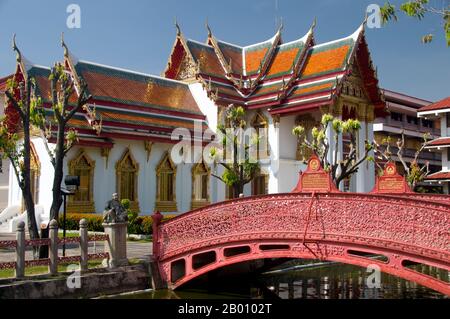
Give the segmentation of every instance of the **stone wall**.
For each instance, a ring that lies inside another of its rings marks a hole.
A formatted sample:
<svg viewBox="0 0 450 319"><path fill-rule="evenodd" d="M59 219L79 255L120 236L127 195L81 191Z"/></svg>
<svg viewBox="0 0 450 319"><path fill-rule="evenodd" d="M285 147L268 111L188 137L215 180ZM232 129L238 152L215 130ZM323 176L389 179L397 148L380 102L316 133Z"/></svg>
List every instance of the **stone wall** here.
<svg viewBox="0 0 450 319"><path fill-rule="evenodd" d="M57 277L45 276L36 276L23 281L11 280L0 280L0 299L39 299L62 298L90 298L98 296L116 294L152 288L148 263L125 267L110 270L103 269L93 270L80 275L80 288L70 289L67 284L68 278L71 274L61 274Z"/></svg>

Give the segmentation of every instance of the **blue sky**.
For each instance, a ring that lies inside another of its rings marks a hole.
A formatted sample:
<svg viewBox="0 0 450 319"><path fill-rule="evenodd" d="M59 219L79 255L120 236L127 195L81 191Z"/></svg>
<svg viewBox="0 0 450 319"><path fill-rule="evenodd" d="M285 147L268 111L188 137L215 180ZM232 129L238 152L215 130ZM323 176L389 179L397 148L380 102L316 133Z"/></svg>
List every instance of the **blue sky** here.
<svg viewBox="0 0 450 319"><path fill-rule="evenodd" d="M175 0L153 1L133 0L121 1L91 0L52 0L32 1L0 0L0 77L13 72L16 57L11 49L12 34L17 33L17 42L26 58L36 64L51 66L56 61L61 59L60 34L64 31L66 41L73 54L81 59L159 75L164 69L175 37L174 18L178 19L185 37L205 41L207 35L205 24L206 18L217 38L240 45L247 45L262 41L273 36L279 17L283 18L284 25L283 38L285 42L304 36L315 16L318 22L315 32L316 43L326 42L349 35L356 29L363 19L366 8L371 3L383 4L384 0L221 0ZM378 76L383 87L426 99L437 100L450 95L450 49L445 45L442 23L437 16L429 16L420 22L401 15L400 20L380 29L367 29L366 34L373 61L378 68ZM78 4L81 9L81 29L68 29L66 25L66 7L72 3ZM420 42L421 35L433 33L437 36L432 44L425 45ZM431 0L432 4L439 7L449 4L449 0ZM401 1L391 0L397 6Z"/></svg>

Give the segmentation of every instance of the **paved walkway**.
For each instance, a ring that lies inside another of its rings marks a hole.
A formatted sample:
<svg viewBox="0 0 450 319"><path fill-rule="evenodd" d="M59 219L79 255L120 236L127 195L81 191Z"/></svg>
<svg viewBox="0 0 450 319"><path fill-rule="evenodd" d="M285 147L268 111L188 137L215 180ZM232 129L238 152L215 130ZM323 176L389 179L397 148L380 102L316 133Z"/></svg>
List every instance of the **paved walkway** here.
<svg viewBox="0 0 450 319"><path fill-rule="evenodd" d="M152 242L139 242L127 241L127 252L128 258L141 258L147 255L152 254ZM0 249L0 262L10 262L15 261L15 249ZM103 240L98 242L89 242L89 254L100 253L104 252L104 244ZM75 256L80 255L79 244L67 244L66 247L66 256ZM15 234L7 233L0 233L0 241L9 240L15 240ZM26 252L26 260L33 260L32 250L31 248L28 248ZM59 256L62 256L62 246L60 246L59 251Z"/></svg>

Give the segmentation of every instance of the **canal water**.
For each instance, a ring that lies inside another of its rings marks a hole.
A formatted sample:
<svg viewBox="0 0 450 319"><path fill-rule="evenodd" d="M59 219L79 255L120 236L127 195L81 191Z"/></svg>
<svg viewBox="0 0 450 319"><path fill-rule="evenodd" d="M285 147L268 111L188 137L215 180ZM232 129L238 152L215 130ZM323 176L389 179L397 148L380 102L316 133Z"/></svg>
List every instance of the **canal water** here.
<svg viewBox="0 0 450 319"><path fill-rule="evenodd" d="M165 290L153 292L139 293L120 297L118 298L159 299L226 299L230 298L257 299L393 299L428 298L437 299L446 298L446 296L417 284L381 272L381 281L379 287L368 287L367 278L374 272L367 272L367 269L349 265L333 263L326 263L313 266L289 265L288 270L279 270L251 275L222 276L219 274L206 276L174 291ZM374 282L370 276L369 284Z"/></svg>

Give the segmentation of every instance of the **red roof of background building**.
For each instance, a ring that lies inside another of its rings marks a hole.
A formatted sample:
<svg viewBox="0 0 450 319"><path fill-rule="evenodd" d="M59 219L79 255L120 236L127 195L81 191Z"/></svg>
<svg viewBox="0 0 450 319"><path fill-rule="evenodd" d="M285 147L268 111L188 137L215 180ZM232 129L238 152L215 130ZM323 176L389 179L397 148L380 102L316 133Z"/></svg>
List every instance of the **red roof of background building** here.
<svg viewBox="0 0 450 319"><path fill-rule="evenodd" d="M446 138L439 138L432 141L427 145L428 147L433 146L439 146L450 145L450 137Z"/></svg>
<svg viewBox="0 0 450 319"><path fill-rule="evenodd" d="M426 177L426 180L443 180L450 179L450 172L438 172L433 174L432 174Z"/></svg>
<svg viewBox="0 0 450 319"><path fill-rule="evenodd" d="M450 96L446 98L437 102L421 108L417 111L420 112L430 111L446 109L450 109Z"/></svg>

